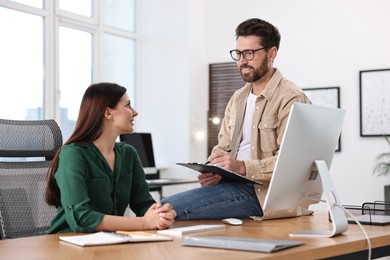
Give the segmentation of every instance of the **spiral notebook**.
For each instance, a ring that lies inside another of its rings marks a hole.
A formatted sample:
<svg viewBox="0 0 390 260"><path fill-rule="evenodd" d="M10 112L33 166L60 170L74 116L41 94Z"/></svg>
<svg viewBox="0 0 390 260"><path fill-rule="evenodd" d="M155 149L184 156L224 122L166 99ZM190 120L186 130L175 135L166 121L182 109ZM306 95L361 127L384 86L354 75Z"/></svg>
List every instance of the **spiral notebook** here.
<svg viewBox="0 0 390 260"><path fill-rule="evenodd" d="M174 240L171 237L154 234L146 232L137 231L133 232L118 231L118 233L110 232L99 232L85 235L65 236L61 236L58 238L62 241L70 243L75 245L82 246L88 246L107 245L124 243L143 242L168 241Z"/></svg>

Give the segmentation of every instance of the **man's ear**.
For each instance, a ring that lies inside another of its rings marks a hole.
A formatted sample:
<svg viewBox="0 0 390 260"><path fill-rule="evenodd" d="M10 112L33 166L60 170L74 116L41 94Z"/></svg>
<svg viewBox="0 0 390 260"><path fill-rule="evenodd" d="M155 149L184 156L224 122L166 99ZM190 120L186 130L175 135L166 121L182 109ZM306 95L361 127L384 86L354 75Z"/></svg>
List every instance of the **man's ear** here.
<svg viewBox="0 0 390 260"><path fill-rule="evenodd" d="M277 55L278 50L275 46L271 48L268 53L269 55L269 60L272 64L273 63Z"/></svg>
<svg viewBox="0 0 390 260"><path fill-rule="evenodd" d="M273 64L277 54L278 54L278 50L275 46L271 48L268 52L268 59L272 66L272 64Z"/></svg>

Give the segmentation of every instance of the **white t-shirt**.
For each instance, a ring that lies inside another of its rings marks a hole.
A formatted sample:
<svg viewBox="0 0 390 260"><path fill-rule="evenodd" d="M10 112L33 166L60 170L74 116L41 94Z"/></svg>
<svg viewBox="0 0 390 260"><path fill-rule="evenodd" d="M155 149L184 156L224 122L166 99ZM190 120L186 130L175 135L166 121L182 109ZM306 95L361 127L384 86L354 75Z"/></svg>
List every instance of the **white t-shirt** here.
<svg viewBox="0 0 390 260"><path fill-rule="evenodd" d="M247 99L246 110L244 118L243 127L243 131L242 138L237 155L237 160L248 160L250 159L251 137L253 118L257 96L251 93L249 93L249 95Z"/></svg>

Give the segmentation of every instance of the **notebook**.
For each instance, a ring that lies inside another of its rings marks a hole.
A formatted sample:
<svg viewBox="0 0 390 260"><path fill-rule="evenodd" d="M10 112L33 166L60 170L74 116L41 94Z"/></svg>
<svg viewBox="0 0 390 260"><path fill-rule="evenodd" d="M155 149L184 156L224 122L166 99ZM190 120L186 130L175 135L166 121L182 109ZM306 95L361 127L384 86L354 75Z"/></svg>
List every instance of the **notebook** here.
<svg viewBox="0 0 390 260"><path fill-rule="evenodd" d="M216 165L205 164L191 163L177 163L177 164L194 170L203 173L211 172L212 173L218 174L222 176L222 178L228 179L234 181L251 183L261 185L263 185L261 181L257 181L252 179L246 178L246 177L218 166Z"/></svg>
<svg viewBox="0 0 390 260"><path fill-rule="evenodd" d="M210 236L208 237L184 237L181 241L182 245L186 246L205 247L225 249L236 250L248 251L263 252L269 253L293 247L299 246L304 244L304 242L295 240L273 240L269 239L247 238L236 237L216 236Z"/></svg>
<svg viewBox="0 0 390 260"><path fill-rule="evenodd" d="M144 232L125 232L117 231L121 233L107 232L99 232L85 235L65 236L61 236L58 238L62 241L70 243L75 245L82 246L90 246L105 245L125 243L140 242L166 241L174 240L170 237L165 236Z"/></svg>

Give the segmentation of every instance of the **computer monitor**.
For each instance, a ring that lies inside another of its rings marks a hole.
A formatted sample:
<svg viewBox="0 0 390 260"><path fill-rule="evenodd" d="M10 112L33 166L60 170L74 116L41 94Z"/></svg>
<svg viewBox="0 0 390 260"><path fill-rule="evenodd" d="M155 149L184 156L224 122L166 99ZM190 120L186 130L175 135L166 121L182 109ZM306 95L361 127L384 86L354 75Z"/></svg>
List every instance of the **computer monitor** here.
<svg viewBox="0 0 390 260"><path fill-rule="evenodd" d="M276 164L263 207L264 215L262 219L269 219L304 215L310 213L309 206L319 202L323 194L325 195L334 226L332 231L306 231L291 235L325 236L329 237L346 231L348 225L343 209L335 205L340 203L330 178L329 171L338 141L345 113L342 109L326 107L300 103L295 103L292 107L288 119L286 128L277 159Z"/></svg>
<svg viewBox="0 0 390 260"><path fill-rule="evenodd" d="M157 174L157 170L156 168L153 148L152 139L151 133L145 133L135 132L133 133L120 135L120 141L127 143L133 146L137 151L144 169L146 175L148 173L147 179L153 179L152 174Z"/></svg>

